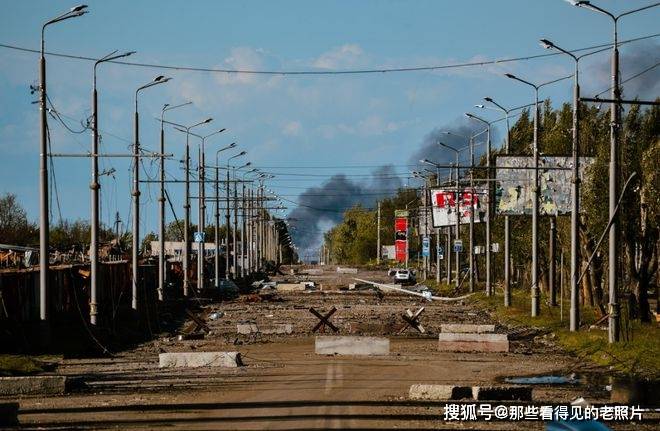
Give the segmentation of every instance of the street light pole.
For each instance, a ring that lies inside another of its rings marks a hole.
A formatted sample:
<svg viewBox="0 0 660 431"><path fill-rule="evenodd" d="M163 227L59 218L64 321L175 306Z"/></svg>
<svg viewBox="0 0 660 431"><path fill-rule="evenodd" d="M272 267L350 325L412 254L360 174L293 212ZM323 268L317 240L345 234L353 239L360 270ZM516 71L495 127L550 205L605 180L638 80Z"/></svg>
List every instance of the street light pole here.
<svg viewBox="0 0 660 431"><path fill-rule="evenodd" d="M536 318L540 313L540 308L538 278L539 265L538 258L538 231L539 203L539 177L538 173L539 159L538 137L539 119L538 98L539 86L519 78L514 75L508 73L504 75L511 79L518 81L534 88L535 94L534 114L533 155L534 180L533 185L532 213L532 259L531 316Z"/></svg>
<svg viewBox="0 0 660 431"><path fill-rule="evenodd" d="M619 342L619 306L617 294L618 286L617 268L618 264L618 238L616 209L618 197L618 178L619 174L618 159L618 135L621 124L619 112L619 103L611 103L610 116L610 155L609 178L609 219L612 220L609 232L608 273L609 299L608 338L610 343ZM573 4L608 16L613 21L613 44L611 68L612 76L611 99L615 101L620 100L619 73L618 30L617 28L618 20L624 16L659 6L660 2L656 3L615 15L593 4L589 1L572 1Z"/></svg>
<svg viewBox="0 0 660 431"><path fill-rule="evenodd" d="M139 237L139 216L140 212L139 207L140 203L139 176L140 152L139 135L139 126L138 97L140 92L145 89L168 82L172 78L166 78L161 75L156 77L153 81L138 88L135 92L134 105L135 105L134 118L134 144L133 189L132 193L133 197L133 220L132 251L132 306L133 310L137 311L137 287L139 274L138 267Z"/></svg>
<svg viewBox="0 0 660 431"><path fill-rule="evenodd" d="M184 238L183 275L184 275L183 286L183 291L184 297L189 297L189 275L190 237L190 151L189 138L191 129L201 125L210 123L213 118L207 118L206 120L187 126L172 122L163 120L164 123L176 126L175 129L186 134L185 161L184 160L185 180L184 213Z"/></svg>
<svg viewBox="0 0 660 431"><path fill-rule="evenodd" d="M511 273L510 266L510 231L509 216L505 214L504 221L504 306L507 307L511 306L510 274ZM504 112L506 121L506 131L505 154L509 155L510 131L509 117L510 109L505 108L489 97L485 97L484 100L496 106L500 112ZM483 107L483 105L476 105L479 107Z"/></svg>
<svg viewBox="0 0 660 431"><path fill-rule="evenodd" d="M161 155L160 166L160 186L159 209L159 253L158 298L160 301L164 300L164 288L166 281L165 243L165 226L166 222L165 203L165 158ZM167 111L192 104L191 101L172 106L165 104L161 110L160 151L163 156L165 152L164 115Z"/></svg>
<svg viewBox="0 0 660 431"><path fill-rule="evenodd" d="M101 63L132 55L135 52L128 52L116 55L116 50L95 62L93 68L92 116L92 180L90 184L91 194L91 219L90 258L90 321L91 325L97 325L98 305L98 241L99 219L99 193L100 187L98 167L98 115L97 82L97 68Z"/></svg>
<svg viewBox="0 0 660 431"><path fill-rule="evenodd" d="M39 301L40 319L43 321L47 320L48 312L47 307L49 256L49 212L48 197L49 193L48 178L48 142L47 107L45 45L45 30L47 26L64 20L81 16L86 13L87 5L79 5L43 24L41 31L40 58L40 126L40 169L39 173L40 185L39 193L40 207L40 227L39 231L40 245L39 257L40 261L39 270Z"/></svg>
<svg viewBox="0 0 660 431"><path fill-rule="evenodd" d="M229 163L232 159L243 156L248 153L245 151L241 151L241 152L227 159L226 189L226 256L226 269L225 278L230 279L230 261L231 257L230 242L230 176L230 165ZM235 265L231 270L235 272ZM232 251L235 253L235 250ZM234 273L231 274L235 275Z"/></svg>
<svg viewBox="0 0 660 431"><path fill-rule="evenodd" d="M488 191L487 195L488 203L486 210L486 296L491 296L494 294L491 283L491 233L490 235L491 227L491 206L492 202L491 183L491 135L490 131L492 122L489 122L471 113L465 113L470 118L482 122L487 126L487 187Z"/></svg>

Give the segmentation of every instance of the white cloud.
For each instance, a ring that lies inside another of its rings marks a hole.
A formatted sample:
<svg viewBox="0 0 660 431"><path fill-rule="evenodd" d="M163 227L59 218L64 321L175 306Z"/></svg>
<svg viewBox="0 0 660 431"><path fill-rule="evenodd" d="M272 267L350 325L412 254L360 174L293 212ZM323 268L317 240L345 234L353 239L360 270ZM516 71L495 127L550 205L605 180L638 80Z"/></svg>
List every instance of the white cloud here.
<svg viewBox="0 0 660 431"><path fill-rule="evenodd" d="M222 63L216 66L218 68L236 70L256 70L263 69L264 61L264 51L261 49L255 49L251 47L236 47L231 49L230 56L224 59ZM252 84L256 82L258 76L254 74L238 73L221 73L216 75L216 82L221 85Z"/></svg>
<svg viewBox="0 0 660 431"><path fill-rule="evenodd" d="M345 44L343 45L332 49L320 55L313 63L314 67L325 69L334 69L350 67L365 64L365 59L364 52L360 46L356 44Z"/></svg>

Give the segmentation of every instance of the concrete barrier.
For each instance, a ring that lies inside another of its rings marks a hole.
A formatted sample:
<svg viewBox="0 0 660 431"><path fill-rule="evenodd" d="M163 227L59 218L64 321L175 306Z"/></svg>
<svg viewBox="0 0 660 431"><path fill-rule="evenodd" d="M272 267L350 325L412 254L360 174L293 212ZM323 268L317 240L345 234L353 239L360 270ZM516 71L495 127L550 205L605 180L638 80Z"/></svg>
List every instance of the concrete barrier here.
<svg viewBox="0 0 660 431"><path fill-rule="evenodd" d="M276 285L276 289L279 291L286 292L301 291L305 291L306 287L307 287L305 283L281 283Z"/></svg>
<svg viewBox="0 0 660 431"><path fill-rule="evenodd" d="M317 336L315 340L315 354L330 355L336 354L343 355L389 355L390 347L390 343L388 338L380 337L339 336L338 336Z"/></svg>
<svg viewBox="0 0 660 431"><path fill-rule="evenodd" d="M465 399L479 401L532 401L532 388L524 386L466 386L444 385L435 385L417 384L410 387L409 396L410 399L428 400L460 400Z"/></svg>
<svg viewBox="0 0 660 431"><path fill-rule="evenodd" d="M300 271L304 274L313 275L322 275L323 273L323 269L313 268L315 269L308 269Z"/></svg>
<svg viewBox="0 0 660 431"><path fill-rule="evenodd" d="M348 274L357 274L358 272L357 268L347 268L337 267L336 271L337 273Z"/></svg>
<svg viewBox="0 0 660 431"><path fill-rule="evenodd" d="M493 333L495 330L495 325L488 325L466 324L441 324L441 332L446 333Z"/></svg>
<svg viewBox="0 0 660 431"><path fill-rule="evenodd" d="M426 400L449 400L472 399L472 387L468 386L440 385L435 385L418 384L410 386L409 397L411 399Z"/></svg>
<svg viewBox="0 0 660 431"><path fill-rule="evenodd" d="M66 388L66 376L17 376L15 377L0 377L0 396L9 395L53 394L61 394L65 392Z"/></svg>
<svg viewBox="0 0 660 431"><path fill-rule="evenodd" d="M239 352L178 352L176 353L161 353L159 356L159 368L180 367L236 367L243 366Z"/></svg>
<svg viewBox="0 0 660 431"><path fill-rule="evenodd" d="M18 425L18 417L19 403L15 402L8 403L0 403L0 426L13 426Z"/></svg>
<svg viewBox="0 0 660 431"><path fill-rule="evenodd" d="M474 386L472 389L472 396L474 400L480 401L484 400L495 401L532 401L532 388L524 386Z"/></svg>
<svg viewBox="0 0 660 431"><path fill-rule="evenodd" d="M468 352L509 352L509 345L508 336L505 334L453 333L443 333L439 333L439 339L438 350L443 351Z"/></svg>
<svg viewBox="0 0 660 431"><path fill-rule="evenodd" d="M240 334L247 335L259 333L262 334L290 334L293 332L293 328L292 324L278 324L263 326L252 323L247 324L237 324L237 333Z"/></svg>

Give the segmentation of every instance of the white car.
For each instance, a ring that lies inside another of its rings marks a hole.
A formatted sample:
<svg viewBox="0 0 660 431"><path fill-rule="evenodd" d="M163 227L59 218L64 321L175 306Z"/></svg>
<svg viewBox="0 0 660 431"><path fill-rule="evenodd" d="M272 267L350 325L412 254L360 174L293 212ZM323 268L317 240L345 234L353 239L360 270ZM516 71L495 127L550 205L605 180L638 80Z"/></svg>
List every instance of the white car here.
<svg viewBox="0 0 660 431"><path fill-rule="evenodd" d="M415 276L412 270L405 269L397 269L393 277L395 283L402 284L415 284Z"/></svg>

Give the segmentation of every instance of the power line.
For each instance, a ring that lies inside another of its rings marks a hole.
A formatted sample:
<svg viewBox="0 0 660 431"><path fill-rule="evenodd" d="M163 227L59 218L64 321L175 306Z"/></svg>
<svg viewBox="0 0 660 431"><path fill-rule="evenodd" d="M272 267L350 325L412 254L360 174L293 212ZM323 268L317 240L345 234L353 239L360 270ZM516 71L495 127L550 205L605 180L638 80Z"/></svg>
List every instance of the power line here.
<svg viewBox="0 0 660 431"><path fill-rule="evenodd" d="M110 61L110 63L127 66L184 71L193 71L215 73L236 74L271 75L289 76L318 75L341 75L374 74L431 71L457 68L481 66L531 60L564 54L560 52L547 53L534 55L483 61L458 63L430 66L417 66L394 68L363 69L332 71L308 70L292 71L232 69L210 68L191 66L168 65L123 61ZM97 58L78 55L53 52L45 52L47 55L71 59L89 61L97 61ZM8 44L0 43L0 47L24 52L41 53L37 50ZM573 50L569 51L574 53L613 46L612 42ZM654 34L626 40L618 42L619 45L648 39L660 36L660 33Z"/></svg>

